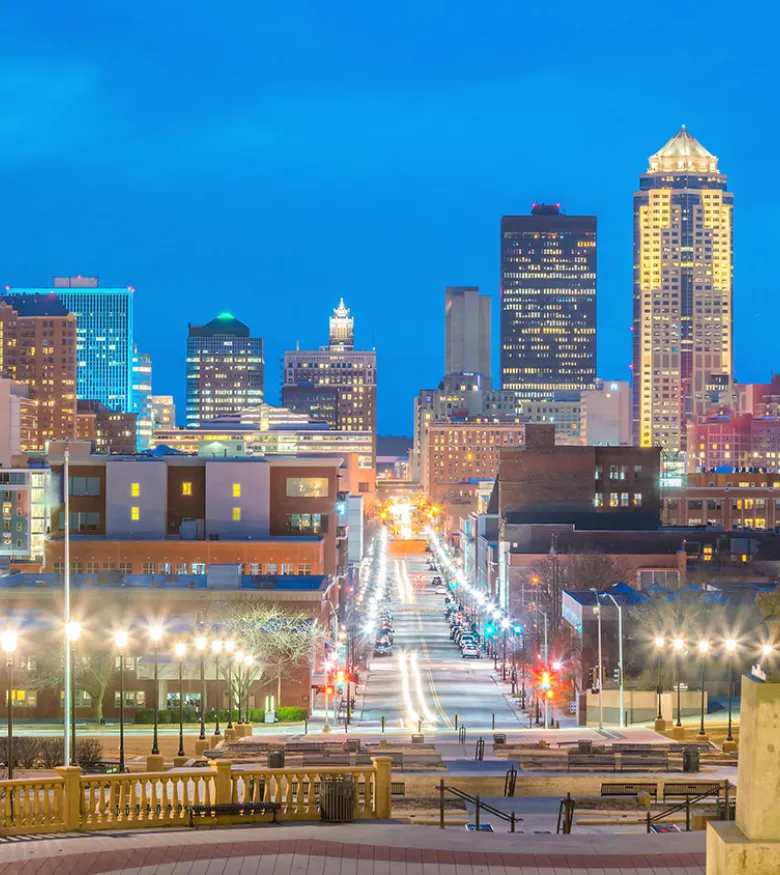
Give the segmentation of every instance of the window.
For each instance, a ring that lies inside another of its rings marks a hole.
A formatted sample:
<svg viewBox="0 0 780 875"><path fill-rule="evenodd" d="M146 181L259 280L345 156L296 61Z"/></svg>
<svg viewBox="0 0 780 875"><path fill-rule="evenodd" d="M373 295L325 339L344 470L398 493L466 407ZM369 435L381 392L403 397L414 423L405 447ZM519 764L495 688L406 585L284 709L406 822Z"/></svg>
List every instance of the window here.
<svg viewBox="0 0 780 875"><path fill-rule="evenodd" d="M101 516L99 512L75 512L71 511L69 518L71 532L97 531L101 523ZM60 530L64 530L65 519L64 512L60 511L58 518L58 525Z"/></svg>
<svg viewBox="0 0 780 875"><path fill-rule="evenodd" d="M232 487L232 493L233 497L241 497L241 483L234 483Z"/></svg>
<svg viewBox="0 0 780 875"><path fill-rule="evenodd" d="M709 544L705 544L703 547L703 553L702 551L703 560L707 562L712 561L713 553L713 547Z"/></svg>
<svg viewBox="0 0 780 875"><path fill-rule="evenodd" d="M186 575L188 572L188 563L176 563L175 568L175 574Z"/></svg>
<svg viewBox="0 0 780 875"><path fill-rule="evenodd" d="M232 511L232 517L233 521L241 521L241 507L234 507Z"/></svg>
<svg viewBox="0 0 780 875"><path fill-rule="evenodd" d="M99 571L99 563L94 561L86 562L86 574L97 574Z"/></svg>
<svg viewBox="0 0 780 875"><path fill-rule="evenodd" d="M612 507L619 507L619 493L610 493L609 506Z"/></svg>
<svg viewBox="0 0 780 875"><path fill-rule="evenodd" d="M138 521L140 518L140 508L137 506L131 506L131 521Z"/></svg>
<svg viewBox="0 0 780 875"><path fill-rule="evenodd" d="M182 483L182 487L181 492L183 496L192 496L192 484L189 480Z"/></svg>
<svg viewBox="0 0 780 875"><path fill-rule="evenodd" d="M287 528L289 532L305 534L315 534L326 533L328 530L328 514L287 514Z"/></svg>
<svg viewBox="0 0 780 875"><path fill-rule="evenodd" d="M278 565L275 563L267 563L265 566L265 574L270 575L276 575L278 572Z"/></svg>
<svg viewBox="0 0 780 875"><path fill-rule="evenodd" d="M133 482L131 485L131 497L140 497L140 484L137 482Z"/></svg>
<svg viewBox="0 0 780 875"><path fill-rule="evenodd" d="M633 502L633 506L638 507L642 506L642 493L634 493L632 501Z"/></svg>
<svg viewBox="0 0 780 875"><path fill-rule="evenodd" d="M629 507L629 493L620 493L620 507Z"/></svg>
<svg viewBox="0 0 780 875"><path fill-rule="evenodd" d="M295 567L293 563L281 563L281 575L293 575L295 571Z"/></svg>
<svg viewBox="0 0 780 875"><path fill-rule="evenodd" d="M143 574L155 574L156 564L153 562L147 562L143 564Z"/></svg>
<svg viewBox="0 0 780 875"><path fill-rule="evenodd" d="M132 562L120 562L119 565L119 570L121 573L128 574L132 573Z"/></svg>
<svg viewBox="0 0 780 875"><path fill-rule="evenodd" d="M297 570L298 575L311 575L311 563L299 563L298 566L298 572Z"/></svg>
<svg viewBox="0 0 780 875"><path fill-rule="evenodd" d="M98 496L101 494L100 489L100 477L69 477L69 491L71 496Z"/></svg>
<svg viewBox="0 0 780 875"><path fill-rule="evenodd" d="M367 482L358 482L358 489L359 493L367 493L371 490L369 488L370 484Z"/></svg>
<svg viewBox="0 0 780 875"><path fill-rule="evenodd" d="M27 690L15 689L11 691L11 695L15 708L37 707L37 692L33 690ZM4 698L7 704L8 696L7 689L4 693Z"/></svg>
<svg viewBox="0 0 780 875"><path fill-rule="evenodd" d="M111 562L104 562L103 565L103 571L111 571L116 570L116 566L115 563Z"/></svg>
<svg viewBox="0 0 780 875"><path fill-rule="evenodd" d="M604 505L603 493L597 491L594 495L594 500L593 502L595 507L603 507Z"/></svg>
<svg viewBox="0 0 780 875"><path fill-rule="evenodd" d="M328 498L328 478L321 478L311 477L309 478L287 478L286 493L287 497L301 497L324 498Z"/></svg>
<svg viewBox="0 0 780 875"><path fill-rule="evenodd" d="M707 511L721 510L721 506L720 502L715 500L709 499L707 502Z"/></svg>
<svg viewBox="0 0 780 875"><path fill-rule="evenodd" d="M171 564L167 562L159 563L159 574L171 574Z"/></svg>
<svg viewBox="0 0 780 875"><path fill-rule="evenodd" d="M124 692L125 702L124 701L125 707L145 707L145 691L126 691ZM119 707L120 703L120 695L119 691L115 691L115 707Z"/></svg>
<svg viewBox="0 0 780 875"><path fill-rule="evenodd" d="M698 511L703 509L703 500L688 500L688 511Z"/></svg>
<svg viewBox="0 0 780 875"><path fill-rule="evenodd" d="M602 476L602 466L600 465L596 465L594 471L594 475L595 479L600 479Z"/></svg>
<svg viewBox="0 0 780 875"><path fill-rule="evenodd" d="M192 563L192 574L202 575L206 573L206 567L205 563Z"/></svg>

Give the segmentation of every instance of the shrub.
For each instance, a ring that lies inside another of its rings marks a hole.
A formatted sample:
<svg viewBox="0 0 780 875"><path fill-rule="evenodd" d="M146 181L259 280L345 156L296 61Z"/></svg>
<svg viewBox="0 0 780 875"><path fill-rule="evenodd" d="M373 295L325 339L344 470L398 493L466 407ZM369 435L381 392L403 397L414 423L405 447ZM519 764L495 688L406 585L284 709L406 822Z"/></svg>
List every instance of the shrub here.
<svg viewBox="0 0 780 875"><path fill-rule="evenodd" d="M172 715L170 710L166 709L161 709L158 714L158 724L172 724ZM178 719L178 711L177 713L177 721Z"/></svg>
<svg viewBox="0 0 780 875"><path fill-rule="evenodd" d="M300 706L288 706L276 708L275 713L277 721L282 722L299 722L305 720L308 716L308 709Z"/></svg>
<svg viewBox="0 0 780 875"><path fill-rule="evenodd" d="M64 743L62 739L58 738L41 738L39 741L39 758L42 767L46 769L53 769L57 766L62 765L64 754Z"/></svg>
<svg viewBox="0 0 780 875"><path fill-rule="evenodd" d="M154 719L154 713L152 709L136 709L134 717L134 722L137 724L152 724Z"/></svg>
<svg viewBox="0 0 780 875"><path fill-rule="evenodd" d="M33 769L38 763L39 759L40 739L32 737L21 736L13 738L13 757L15 766L25 769Z"/></svg>
<svg viewBox="0 0 780 875"><path fill-rule="evenodd" d="M253 709L249 711L249 723L265 723L265 711L260 709Z"/></svg>
<svg viewBox="0 0 780 875"><path fill-rule="evenodd" d="M93 738L85 738L83 739L77 739L76 746L76 760L80 765L91 764L103 760L103 750L102 743L99 739Z"/></svg>
<svg viewBox="0 0 780 875"><path fill-rule="evenodd" d="M182 716L184 723L199 723L200 719L200 712L196 709L188 708L184 708ZM178 722L178 708L172 710L173 722Z"/></svg>

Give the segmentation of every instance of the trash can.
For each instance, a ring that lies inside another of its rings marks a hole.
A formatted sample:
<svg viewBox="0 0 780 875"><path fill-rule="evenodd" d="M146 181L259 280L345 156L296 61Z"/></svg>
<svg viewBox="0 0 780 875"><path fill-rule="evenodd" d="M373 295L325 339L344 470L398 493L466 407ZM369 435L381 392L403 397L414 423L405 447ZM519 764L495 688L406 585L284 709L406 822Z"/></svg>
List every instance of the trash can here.
<svg viewBox="0 0 780 875"><path fill-rule="evenodd" d="M348 739L345 744L345 749L347 753L359 753L360 751L361 742L360 739Z"/></svg>
<svg viewBox="0 0 780 875"><path fill-rule="evenodd" d="M281 749L276 750L270 750L268 753L267 764L268 768L284 768L285 764L285 752Z"/></svg>
<svg viewBox="0 0 780 875"><path fill-rule="evenodd" d="M320 816L323 821L331 823L338 823L351 822L354 817L354 783L352 775L330 775L322 774L320 785Z"/></svg>
<svg viewBox="0 0 780 875"><path fill-rule="evenodd" d="M683 772L698 772L700 769L700 753L698 749L694 747L687 747L683 749L682 761L683 759Z"/></svg>
<svg viewBox="0 0 780 875"><path fill-rule="evenodd" d="M728 799L728 807L725 799L718 799L717 804L717 820L729 820L734 821L736 814L736 800L733 796Z"/></svg>
<svg viewBox="0 0 780 875"><path fill-rule="evenodd" d="M425 740L424 734L411 734L411 744L423 744Z"/></svg>
<svg viewBox="0 0 780 875"><path fill-rule="evenodd" d="M592 746L593 742L589 739L586 739L577 741L578 749L578 753L588 754L592 752Z"/></svg>
<svg viewBox="0 0 780 875"><path fill-rule="evenodd" d="M494 733L493 738L494 746L501 746L506 744L506 734L500 733Z"/></svg>

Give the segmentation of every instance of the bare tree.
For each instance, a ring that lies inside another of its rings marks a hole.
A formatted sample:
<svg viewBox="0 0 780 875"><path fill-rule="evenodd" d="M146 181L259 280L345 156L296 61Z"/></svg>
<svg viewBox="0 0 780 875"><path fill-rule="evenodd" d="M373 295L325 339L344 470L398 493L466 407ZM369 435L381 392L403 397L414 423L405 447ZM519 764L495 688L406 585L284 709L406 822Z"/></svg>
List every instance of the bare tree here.
<svg viewBox="0 0 780 875"><path fill-rule="evenodd" d="M102 720L105 694L117 672L115 663L116 657L114 653L91 648L88 653L75 654L72 669L75 688L87 693L90 698L93 718L98 722ZM64 680L64 667L61 660L56 667L49 670L44 669L36 673L32 684L39 689L49 688L62 691Z"/></svg>

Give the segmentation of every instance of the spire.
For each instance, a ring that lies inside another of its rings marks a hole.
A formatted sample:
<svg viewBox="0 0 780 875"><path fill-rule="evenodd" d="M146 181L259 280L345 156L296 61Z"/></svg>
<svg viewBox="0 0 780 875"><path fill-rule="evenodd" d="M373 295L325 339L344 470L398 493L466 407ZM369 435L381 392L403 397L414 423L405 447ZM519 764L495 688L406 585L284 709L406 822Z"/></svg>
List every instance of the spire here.
<svg viewBox="0 0 780 875"><path fill-rule="evenodd" d="M718 172L718 159L704 147L689 132L683 124L680 131L649 159L649 172L656 172L695 171L702 172Z"/></svg>
<svg viewBox="0 0 780 875"><path fill-rule="evenodd" d="M331 349L338 348L338 349L349 350L353 349L354 341L354 320L350 315L350 311L345 305L343 297L341 297L337 308L334 308L333 314L330 318L329 344Z"/></svg>

